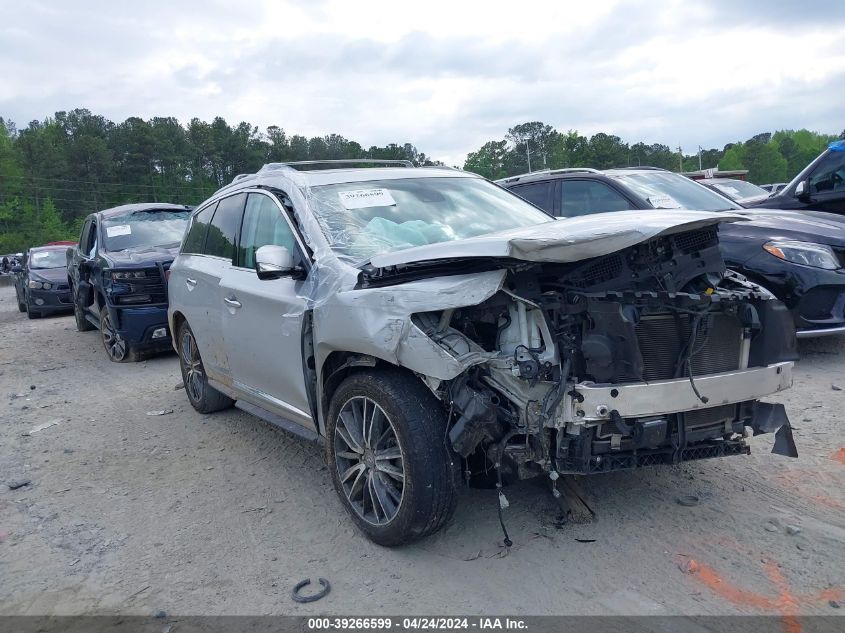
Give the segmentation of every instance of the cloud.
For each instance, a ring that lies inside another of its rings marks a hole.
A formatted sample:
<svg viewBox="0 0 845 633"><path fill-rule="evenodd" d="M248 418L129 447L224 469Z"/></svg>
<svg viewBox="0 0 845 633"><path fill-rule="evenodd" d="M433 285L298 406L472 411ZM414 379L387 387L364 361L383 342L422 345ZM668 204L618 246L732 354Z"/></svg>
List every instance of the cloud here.
<svg viewBox="0 0 845 633"><path fill-rule="evenodd" d="M573 3L492 1L483 6L434 0L412 4L381 1L366 4L330 1L268 2L245 6L224 2L151 2L136 10L114 2L34 2L1 8L10 19L0 29L0 114L21 124L64 110L83 106L117 121L130 116L174 115L183 121L220 115L233 123L245 120L262 127L275 124L306 136L336 132L367 145L409 141L425 152L455 165L487 140L500 139L514 123L539 119L563 130L614 133L632 142L643 140L687 148L716 147L782 126L840 132L845 98L845 15L830 11L829 2L773 2L755 10L721 0L704 4L679 0Z"/></svg>

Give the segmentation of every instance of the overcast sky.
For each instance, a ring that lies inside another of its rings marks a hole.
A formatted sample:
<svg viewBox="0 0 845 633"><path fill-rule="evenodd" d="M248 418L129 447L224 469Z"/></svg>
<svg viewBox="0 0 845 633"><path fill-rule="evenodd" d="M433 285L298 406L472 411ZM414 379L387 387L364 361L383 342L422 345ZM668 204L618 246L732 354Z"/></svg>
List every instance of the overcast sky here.
<svg viewBox="0 0 845 633"><path fill-rule="evenodd" d="M336 132L365 145L410 142L431 156L456 165L487 140L499 139L516 123L539 119L563 131L574 128L587 135L600 131L617 134L627 141L661 142L693 154L697 146L718 147L763 131L802 127L835 134L845 129L845 12L841 0L698 1L680 0L555 2L430 0L249 2L199 1L100 2L0 0L0 114L21 126L59 111L84 106L117 122L129 116L175 116L184 122L195 116L208 120L219 114L233 124L245 120L262 128L275 123L290 133L319 135Z"/></svg>

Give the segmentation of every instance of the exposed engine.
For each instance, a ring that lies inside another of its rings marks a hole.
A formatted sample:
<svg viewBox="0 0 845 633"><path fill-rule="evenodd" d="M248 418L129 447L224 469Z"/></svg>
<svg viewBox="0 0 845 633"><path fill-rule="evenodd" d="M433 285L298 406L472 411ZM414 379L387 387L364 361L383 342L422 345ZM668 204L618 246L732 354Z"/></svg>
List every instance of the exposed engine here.
<svg viewBox="0 0 845 633"><path fill-rule="evenodd" d="M469 308L415 314L414 323L454 357L483 354L486 360L436 388L453 415L449 436L453 449L467 460L467 470L474 474L493 468L507 479L526 478L546 472L589 473L749 452L744 436L789 427L782 405L760 403L749 381L762 382L759 395L788 388L790 362L797 358L794 330L788 310L763 289L726 270L720 254L716 227L662 236L612 254L572 264L513 263L503 290L483 303ZM752 377L745 369L767 367L765 374ZM787 453L794 452L790 436L782 439Z"/></svg>

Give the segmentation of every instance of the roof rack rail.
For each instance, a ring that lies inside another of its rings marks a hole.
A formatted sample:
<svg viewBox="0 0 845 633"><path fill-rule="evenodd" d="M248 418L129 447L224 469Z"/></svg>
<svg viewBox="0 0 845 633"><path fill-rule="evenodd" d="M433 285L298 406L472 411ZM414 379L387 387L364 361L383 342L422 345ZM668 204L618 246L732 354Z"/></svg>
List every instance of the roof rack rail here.
<svg viewBox="0 0 845 633"><path fill-rule="evenodd" d="M530 176L541 175L548 175L568 173L600 173L600 171L592 168L584 167L576 167L572 168L543 169L498 179L494 182L501 183L515 182Z"/></svg>
<svg viewBox="0 0 845 633"><path fill-rule="evenodd" d="M641 166L634 166L616 167L611 169L620 170L636 170L659 171L669 171L663 168L652 166L645 165Z"/></svg>
<svg viewBox="0 0 845 633"><path fill-rule="evenodd" d="M581 172L592 173L599 173L601 171L593 168L583 167L574 167L572 168L567 168L555 169L550 171L551 174L568 173L577 173Z"/></svg>
<svg viewBox="0 0 845 633"><path fill-rule="evenodd" d="M359 158L361 159L338 159L314 160L269 163L263 166L258 173L278 170L286 168L294 169L301 166L324 165L340 166L345 165L376 165L395 166L409 168L415 168L414 164L408 160L400 160Z"/></svg>

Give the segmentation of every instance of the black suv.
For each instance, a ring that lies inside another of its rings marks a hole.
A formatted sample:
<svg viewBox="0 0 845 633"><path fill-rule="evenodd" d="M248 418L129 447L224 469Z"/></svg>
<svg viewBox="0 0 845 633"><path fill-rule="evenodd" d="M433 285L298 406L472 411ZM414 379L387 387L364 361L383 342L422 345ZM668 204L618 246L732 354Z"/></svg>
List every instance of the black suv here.
<svg viewBox="0 0 845 633"><path fill-rule="evenodd" d="M138 360L143 352L162 351L170 348L171 340L167 322L167 272L178 250L190 216L191 207L171 204L152 203L123 205L91 214L85 220L78 245L67 249L67 277L71 288L73 305L78 331L84 331L99 327L109 359L119 362Z"/></svg>
<svg viewBox="0 0 845 633"><path fill-rule="evenodd" d="M845 217L827 213L800 213L792 211L765 209L746 209L725 197L681 175L656 168L642 167L602 171L586 168L578 168L539 172L502 179L496 182L557 217L568 217L621 210L658 208L686 210L723 211L746 216L749 222L721 223L719 231L722 254L729 267L771 291L791 309L799 337L810 337L845 332Z"/></svg>
<svg viewBox="0 0 845 633"><path fill-rule="evenodd" d="M817 211L845 214L845 140L839 140L830 144L828 148L787 185L773 195L746 204L746 206L755 207Z"/></svg>

